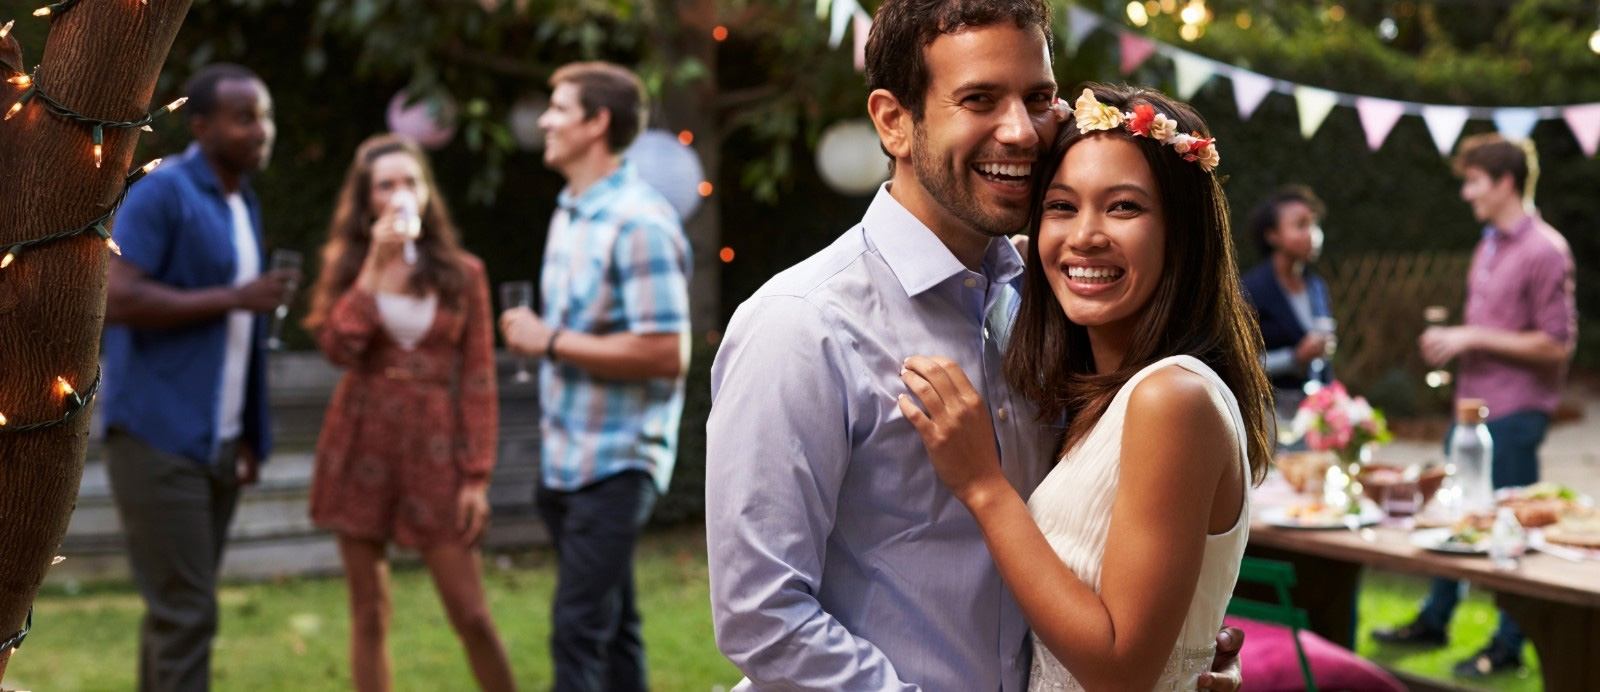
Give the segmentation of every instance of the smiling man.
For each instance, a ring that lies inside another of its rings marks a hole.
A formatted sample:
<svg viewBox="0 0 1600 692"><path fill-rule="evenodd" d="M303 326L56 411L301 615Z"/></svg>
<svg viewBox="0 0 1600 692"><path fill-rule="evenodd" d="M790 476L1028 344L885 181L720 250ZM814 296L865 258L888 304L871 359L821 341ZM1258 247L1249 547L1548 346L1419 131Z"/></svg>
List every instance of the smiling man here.
<svg viewBox="0 0 1600 692"><path fill-rule="evenodd" d="M749 677L740 688L859 690L1020 690L1028 683L1027 625L996 569L973 517L937 480L920 438L896 407L903 358L920 353L941 354L961 365L992 408L995 439L1006 479L1026 498L1049 469L1057 431L1039 425L1031 405L1007 387L999 368L1018 300L1024 261L1005 239L1028 221L1031 166L1057 129L1047 6L1042 0L886 0L877 12L866 50L869 112L894 171L860 221L826 249L772 279L735 312L712 370L714 403L708 424L706 515L713 612L719 648Z"/></svg>

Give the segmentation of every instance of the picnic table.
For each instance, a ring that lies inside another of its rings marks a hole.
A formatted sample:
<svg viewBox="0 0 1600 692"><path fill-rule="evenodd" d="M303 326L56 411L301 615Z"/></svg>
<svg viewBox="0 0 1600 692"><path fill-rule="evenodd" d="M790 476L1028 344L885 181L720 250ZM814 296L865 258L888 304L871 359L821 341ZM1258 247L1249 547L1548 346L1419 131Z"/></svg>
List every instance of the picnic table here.
<svg viewBox="0 0 1600 692"><path fill-rule="evenodd" d="M1292 594L1296 605L1308 611L1312 631L1346 648L1354 648L1355 605L1362 566L1404 573L1463 580L1495 593L1497 604L1514 617L1538 652L1545 690L1552 692L1600 690L1600 561L1568 559L1530 550L1513 570L1500 570L1485 556L1441 554L1412 544L1410 531L1402 527L1380 525L1353 531L1344 528L1317 530L1276 526L1262 521L1263 510L1283 497L1269 482L1251 499L1254 508L1248 554L1288 561L1296 565L1299 582Z"/></svg>

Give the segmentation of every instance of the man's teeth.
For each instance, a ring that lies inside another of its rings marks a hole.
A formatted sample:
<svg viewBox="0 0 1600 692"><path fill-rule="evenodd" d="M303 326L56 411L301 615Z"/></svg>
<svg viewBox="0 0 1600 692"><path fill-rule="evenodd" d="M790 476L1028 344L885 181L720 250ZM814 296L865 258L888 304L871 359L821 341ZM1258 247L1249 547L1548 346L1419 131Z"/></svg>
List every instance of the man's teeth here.
<svg viewBox="0 0 1600 692"><path fill-rule="evenodd" d="M976 166L977 170L985 174L1014 177L1024 177L1028 176L1031 170L1031 164L1011 164L983 163Z"/></svg>
<svg viewBox="0 0 1600 692"><path fill-rule="evenodd" d="M1110 267L1075 267L1068 267L1067 273L1070 279L1086 281L1108 281L1120 278L1124 272L1120 268Z"/></svg>

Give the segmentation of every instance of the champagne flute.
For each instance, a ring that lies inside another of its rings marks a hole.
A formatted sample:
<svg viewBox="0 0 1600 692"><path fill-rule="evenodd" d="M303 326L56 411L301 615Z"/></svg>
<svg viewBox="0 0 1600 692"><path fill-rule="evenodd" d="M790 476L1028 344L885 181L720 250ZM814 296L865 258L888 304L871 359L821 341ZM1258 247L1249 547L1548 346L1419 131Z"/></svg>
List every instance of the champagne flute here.
<svg viewBox="0 0 1600 692"><path fill-rule="evenodd" d="M1426 307L1424 311L1424 319L1428 327L1442 327L1447 323L1449 312L1447 307L1435 305ZM1427 372L1424 379L1427 386L1434 389L1445 387L1451 383L1452 377L1449 370L1440 367Z"/></svg>
<svg viewBox="0 0 1600 692"><path fill-rule="evenodd" d="M523 307L531 308L533 300L533 281L522 280L500 283L499 289L502 311ZM516 370L513 376L513 381L519 383L527 383L532 380L532 376L528 369L527 357L518 354L515 359Z"/></svg>
<svg viewBox="0 0 1600 692"><path fill-rule="evenodd" d="M1309 376L1304 388L1307 395L1312 394L1323 386L1324 374L1328 367L1328 362L1334 355L1337 347L1336 332L1336 320L1331 317L1317 317L1312 320L1311 333L1323 336L1325 343L1323 354L1311 362Z"/></svg>
<svg viewBox="0 0 1600 692"><path fill-rule="evenodd" d="M303 254L294 250L280 248L272 251L269 261L270 271L287 270L291 276L286 283L283 297L279 305L272 314L269 331L268 348L275 351L282 350L283 346L281 335L282 327L289 312L290 305L297 291L298 280L303 263Z"/></svg>

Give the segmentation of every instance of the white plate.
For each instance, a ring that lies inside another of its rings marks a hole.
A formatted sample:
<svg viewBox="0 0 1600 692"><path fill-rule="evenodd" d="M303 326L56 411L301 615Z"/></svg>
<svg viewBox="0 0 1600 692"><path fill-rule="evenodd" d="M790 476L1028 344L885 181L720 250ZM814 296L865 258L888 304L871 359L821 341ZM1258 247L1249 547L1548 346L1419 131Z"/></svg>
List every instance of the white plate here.
<svg viewBox="0 0 1600 692"><path fill-rule="evenodd" d="M1454 533L1452 528L1444 528L1424 529L1413 532L1410 536L1410 542L1415 546L1437 552L1461 555L1484 555L1488 553L1489 542L1487 538L1474 545L1470 545L1446 541Z"/></svg>
<svg viewBox="0 0 1600 692"><path fill-rule="evenodd" d="M1343 514L1320 517L1311 521L1289 515L1289 507L1278 506L1263 508L1260 520L1269 525L1282 528L1309 529L1338 529L1347 528ZM1361 527L1374 525L1381 521L1386 514L1374 505L1363 502L1358 518Z"/></svg>

